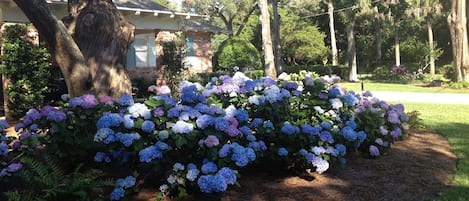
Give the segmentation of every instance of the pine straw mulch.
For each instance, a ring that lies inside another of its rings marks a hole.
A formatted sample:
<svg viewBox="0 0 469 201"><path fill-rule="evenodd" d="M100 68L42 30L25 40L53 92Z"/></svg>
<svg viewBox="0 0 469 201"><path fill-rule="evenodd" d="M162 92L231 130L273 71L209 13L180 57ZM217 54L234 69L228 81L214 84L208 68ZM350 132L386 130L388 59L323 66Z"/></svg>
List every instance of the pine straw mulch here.
<svg viewBox="0 0 469 201"><path fill-rule="evenodd" d="M357 201L391 201L395 200L418 201L431 199L450 186L452 176L456 170L456 156L451 152L451 148L446 139L440 135L427 131L413 131L405 140L396 142L388 153L378 159L368 159L357 156L348 156L345 169L339 170L334 169L323 174L312 174L304 176L288 175L266 169L262 172L253 174L243 174L239 181L243 187L231 187L224 195L208 196L195 195L184 199L185 201L206 200L235 201ZM144 189L133 200L138 201L154 200L155 189Z"/></svg>

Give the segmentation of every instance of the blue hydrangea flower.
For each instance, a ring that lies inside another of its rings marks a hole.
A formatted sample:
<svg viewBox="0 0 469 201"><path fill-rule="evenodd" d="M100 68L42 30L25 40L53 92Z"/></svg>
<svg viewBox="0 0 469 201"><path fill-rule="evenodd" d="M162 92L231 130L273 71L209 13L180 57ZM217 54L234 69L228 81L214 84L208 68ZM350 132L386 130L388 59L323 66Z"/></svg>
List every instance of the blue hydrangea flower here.
<svg viewBox="0 0 469 201"><path fill-rule="evenodd" d="M217 176L218 175L225 179L226 184L230 184L231 185L235 184L235 183L237 179L235 172L231 169L227 167L223 167L217 172Z"/></svg>
<svg viewBox="0 0 469 201"><path fill-rule="evenodd" d="M174 133L179 134L187 134L193 131L194 129L193 125L184 121L178 120L174 126L173 124L172 130Z"/></svg>
<svg viewBox="0 0 469 201"><path fill-rule="evenodd" d="M157 141L159 142L156 142L154 146L158 149L163 151L168 150L172 149L171 148L169 145L161 141Z"/></svg>
<svg viewBox="0 0 469 201"><path fill-rule="evenodd" d="M299 150L301 151L297 152L302 156L306 156L308 152L308 151L303 148Z"/></svg>
<svg viewBox="0 0 469 201"><path fill-rule="evenodd" d="M65 113L61 111L53 111L49 112L47 116L47 120L59 123L60 122L64 121L67 117Z"/></svg>
<svg viewBox="0 0 469 201"><path fill-rule="evenodd" d="M322 128L327 129L327 130L331 129L332 125L330 122L322 121L324 122L320 122L322 123L320 124Z"/></svg>
<svg viewBox="0 0 469 201"><path fill-rule="evenodd" d="M129 147L134 141L140 139L140 135L137 133L128 133L130 134L124 133L119 132L115 134L116 138L116 141L118 141L122 143L125 147Z"/></svg>
<svg viewBox="0 0 469 201"><path fill-rule="evenodd" d="M402 134L402 130L398 127L396 128L395 129L390 132L392 133L390 133L393 138L397 138L401 136Z"/></svg>
<svg viewBox="0 0 469 201"><path fill-rule="evenodd" d="M226 191L227 187L227 185L224 178L222 176L218 175L202 175L198 180L198 185L201 192L206 193L222 192Z"/></svg>
<svg viewBox="0 0 469 201"><path fill-rule="evenodd" d="M321 147L316 146L312 147L311 151L316 155L318 156L326 152L326 150L322 147Z"/></svg>
<svg viewBox="0 0 469 201"><path fill-rule="evenodd" d="M215 129L219 131L223 131L227 129L229 125L229 122L223 117L218 117L214 119L214 121Z"/></svg>
<svg viewBox="0 0 469 201"><path fill-rule="evenodd" d="M253 95L249 97L248 100L249 103L254 105L258 105L258 106L263 104L265 101L265 97L263 96L257 95Z"/></svg>
<svg viewBox="0 0 469 201"><path fill-rule="evenodd" d="M172 108L167 111L167 117L170 118L175 118L179 117L180 113L179 109L175 107L176 108Z"/></svg>
<svg viewBox="0 0 469 201"><path fill-rule="evenodd" d="M241 123L248 121L249 117L249 115L247 111L242 109L238 109L237 111L236 109L235 116L240 124Z"/></svg>
<svg viewBox="0 0 469 201"><path fill-rule="evenodd" d="M329 131L322 131L320 134L320 140L324 142L333 143L334 141L334 139L332 135Z"/></svg>
<svg viewBox="0 0 469 201"><path fill-rule="evenodd" d="M203 174L207 174L216 172L218 169L216 164L212 162L207 162L202 165L201 170Z"/></svg>
<svg viewBox="0 0 469 201"><path fill-rule="evenodd" d="M189 85L191 86L186 86L182 88L181 94L180 97L183 102L188 103L193 103L196 99L197 101L197 90L198 92L196 85Z"/></svg>
<svg viewBox="0 0 469 201"><path fill-rule="evenodd" d="M357 137L358 139L361 143L364 142L367 136L367 135L364 131L360 131L358 132L357 133Z"/></svg>
<svg viewBox="0 0 469 201"><path fill-rule="evenodd" d="M231 151L231 145L229 144L224 144L220 150L219 149L218 156L221 158L227 157L228 155Z"/></svg>
<svg viewBox="0 0 469 201"><path fill-rule="evenodd" d="M175 163L173 166L173 170L176 171L181 171L185 169L184 165L180 163Z"/></svg>
<svg viewBox="0 0 469 201"><path fill-rule="evenodd" d="M194 169L188 169L186 176L186 178L190 181L195 181L195 180L198 176L200 173L200 171L196 168L192 168Z"/></svg>
<svg viewBox="0 0 469 201"><path fill-rule="evenodd" d="M300 130L298 126L293 125L289 124L285 124L281 129L281 132L285 134L290 135L299 133Z"/></svg>
<svg viewBox="0 0 469 201"><path fill-rule="evenodd" d="M97 123L97 127L100 128L105 128L118 127L124 121L122 117L118 114L112 113L104 113L103 116L101 116Z"/></svg>
<svg viewBox="0 0 469 201"><path fill-rule="evenodd" d="M352 93L348 93L342 96L342 97L345 101L348 106L355 106L359 101L357 97Z"/></svg>
<svg viewBox="0 0 469 201"><path fill-rule="evenodd" d="M392 110L387 113L387 118L388 122L396 124L400 124L401 122L399 117L399 113L395 111L392 111Z"/></svg>
<svg viewBox="0 0 469 201"><path fill-rule="evenodd" d="M286 83L285 82L283 86L285 89L292 90L296 90L298 88L298 84L294 82L287 82Z"/></svg>
<svg viewBox="0 0 469 201"><path fill-rule="evenodd" d="M353 141L357 140L358 137L356 131L355 133L354 129L348 126L345 127L341 129L342 134L347 141Z"/></svg>
<svg viewBox="0 0 469 201"><path fill-rule="evenodd" d="M304 134L311 135L319 135L320 132L322 128L319 126L314 126L314 127L308 124L304 124L301 126L301 130Z"/></svg>
<svg viewBox="0 0 469 201"><path fill-rule="evenodd" d="M199 116L196 121L196 124L198 128L203 129L207 128L208 126L213 125L214 121L214 119L211 115L205 114L200 116Z"/></svg>
<svg viewBox="0 0 469 201"><path fill-rule="evenodd" d="M251 123L251 127L252 127L256 128L264 122L263 119L259 118L254 118Z"/></svg>
<svg viewBox="0 0 469 201"><path fill-rule="evenodd" d="M124 94L118 101L119 105L124 106L130 106L134 104L134 101L132 97L128 94Z"/></svg>
<svg viewBox="0 0 469 201"><path fill-rule="evenodd" d="M112 129L105 127L103 128L98 129L98 130L94 137L94 141L97 142L102 142L110 135L114 135L114 131Z"/></svg>
<svg viewBox="0 0 469 201"><path fill-rule="evenodd" d="M1 155L6 156L8 153L8 145L4 143L0 143L0 156L3 156Z"/></svg>
<svg viewBox="0 0 469 201"><path fill-rule="evenodd" d="M264 92L265 99L269 102L272 103L282 100L281 91L276 85L274 85L265 89Z"/></svg>
<svg viewBox="0 0 469 201"><path fill-rule="evenodd" d="M111 193L111 200L119 200L124 197L125 193L125 190L122 188L115 188Z"/></svg>
<svg viewBox="0 0 469 201"><path fill-rule="evenodd" d="M152 121L146 120L142 123L141 127L144 132L151 133L153 132L155 128L155 124Z"/></svg>
<svg viewBox="0 0 469 201"><path fill-rule="evenodd" d="M243 126L239 128L239 132L240 130L242 134L246 136L248 136L252 135L252 130L247 126Z"/></svg>
<svg viewBox="0 0 469 201"><path fill-rule="evenodd" d="M343 92L337 87L336 87L329 89L328 93L329 97L334 97L341 96Z"/></svg>
<svg viewBox="0 0 469 201"><path fill-rule="evenodd" d="M136 181L136 178L132 176L128 176L124 178L120 178L116 180L116 187L119 187L125 189L129 188L135 185Z"/></svg>
<svg viewBox="0 0 469 201"><path fill-rule="evenodd" d="M280 156L288 156L288 150L286 148L282 147L280 149L279 147L277 154Z"/></svg>
<svg viewBox="0 0 469 201"><path fill-rule="evenodd" d="M149 163L154 159L158 159L163 157L163 155L161 151L155 146L150 146L143 149L139 152L140 162L144 162Z"/></svg>
<svg viewBox="0 0 469 201"><path fill-rule="evenodd" d="M335 148L339 153L339 155L344 156L345 156L346 152L346 147L342 144L337 144L336 143Z"/></svg>
<svg viewBox="0 0 469 201"><path fill-rule="evenodd" d="M99 162L103 162L103 161L107 163L111 162L111 160L105 153L101 152L97 152L95 156L94 157L94 161Z"/></svg>

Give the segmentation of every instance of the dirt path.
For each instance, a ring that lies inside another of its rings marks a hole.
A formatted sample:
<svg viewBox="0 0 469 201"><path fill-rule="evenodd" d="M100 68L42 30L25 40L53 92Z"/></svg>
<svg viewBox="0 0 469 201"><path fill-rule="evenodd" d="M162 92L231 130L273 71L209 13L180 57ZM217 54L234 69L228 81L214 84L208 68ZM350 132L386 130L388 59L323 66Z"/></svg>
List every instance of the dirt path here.
<svg viewBox="0 0 469 201"><path fill-rule="evenodd" d="M353 201L392 201L396 200L417 201L429 200L445 189L449 187L452 175L456 169L456 157L450 150L449 144L442 136L429 132L422 131L411 134L406 140L395 143L389 153L378 159L366 159L356 156L349 156L347 166L344 170L335 170L321 175L311 174L311 180L294 176L271 174L269 170L255 175L242 175L240 182L243 188L233 187L222 196L204 197L195 196L184 200L209 200L232 201ZM154 192L142 191L136 200L150 200Z"/></svg>

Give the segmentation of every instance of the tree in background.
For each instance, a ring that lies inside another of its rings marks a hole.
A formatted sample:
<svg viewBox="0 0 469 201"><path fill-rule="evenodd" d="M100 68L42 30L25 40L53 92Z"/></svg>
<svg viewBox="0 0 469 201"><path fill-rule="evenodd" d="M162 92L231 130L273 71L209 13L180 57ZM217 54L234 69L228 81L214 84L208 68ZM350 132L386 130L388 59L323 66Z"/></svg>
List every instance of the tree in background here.
<svg viewBox="0 0 469 201"><path fill-rule="evenodd" d="M260 20L262 27L262 47L264 55L264 72L265 76L275 78L277 77L277 74L275 66L275 62L273 52L270 23L270 16L269 11L268 4L267 0L259 0Z"/></svg>
<svg viewBox="0 0 469 201"><path fill-rule="evenodd" d="M435 74L435 67L436 45L434 44L433 29L433 25L435 18L442 14L441 8L442 10L442 6L438 0L406 0L409 6L407 13L415 18L419 21L423 19L426 24L428 35L428 47L430 51L429 56L430 74L433 75Z"/></svg>
<svg viewBox="0 0 469 201"><path fill-rule="evenodd" d="M48 46L53 58L58 64L66 82L69 94L73 97L88 93L96 94L98 97L106 95L116 98L121 97L124 93L131 94L131 82L124 69L127 50L134 38L134 26L125 20L124 16L118 11L112 1L102 0L80 0L68 1L69 15L64 17L63 22L56 17L51 11L48 4L45 0L13 0L25 14L36 28Z"/></svg>
<svg viewBox="0 0 469 201"><path fill-rule="evenodd" d="M448 16L448 22L450 29L452 45L453 53L453 57L456 75L454 81L460 82L463 81L469 81L469 75L468 77L469 67L469 47L468 40L467 21L466 8L467 10L466 0L451 0L451 10Z"/></svg>

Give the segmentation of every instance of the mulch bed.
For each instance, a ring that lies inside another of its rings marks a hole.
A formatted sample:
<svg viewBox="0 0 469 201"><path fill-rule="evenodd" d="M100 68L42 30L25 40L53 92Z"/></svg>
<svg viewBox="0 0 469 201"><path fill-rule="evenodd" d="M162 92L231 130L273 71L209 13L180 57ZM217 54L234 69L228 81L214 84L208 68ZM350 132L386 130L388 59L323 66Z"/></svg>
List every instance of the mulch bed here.
<svg viewBox="0 0 469 201"><path fill-rule="evenodd" d="M184 199L185 201L206 200L235 201L338 201L386 201L401 200L412 201L429 200L450 186L452 176L456 170L456 156L451 152L451 148L445 138L440 135L426 131L416 131L411 134L403 141L396 142L388 153L378 159L368 159L357 156L351 156L347 158L347 166L342 170L333 169L323 174L317 174L313 173L304 177L275 173L266 168L264 172L257 172L252 175L244 173L239 181L243 187L231 187L224 195L207 196L195 195ZM135 197L135 201L143 201L154 200L155 189L144 189Z"/></svg>

